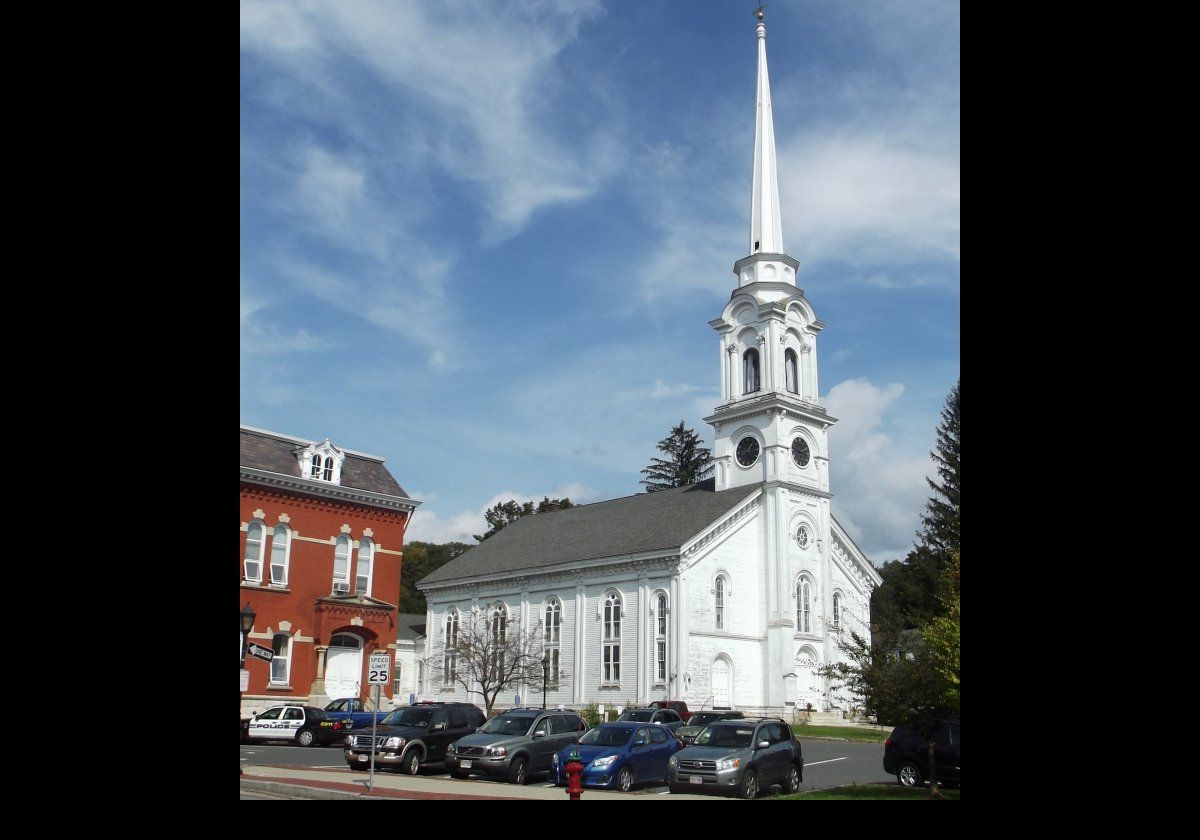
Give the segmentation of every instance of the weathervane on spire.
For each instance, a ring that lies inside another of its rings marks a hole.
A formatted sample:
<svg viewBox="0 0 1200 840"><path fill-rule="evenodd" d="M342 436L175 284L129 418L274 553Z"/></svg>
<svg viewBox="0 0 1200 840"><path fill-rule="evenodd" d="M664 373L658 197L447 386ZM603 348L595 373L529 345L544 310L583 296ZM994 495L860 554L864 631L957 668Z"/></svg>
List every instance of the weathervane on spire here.
<svg viewBox="0 0 1200 840"><path fill-rule="evenodd" d="M765 4L761 4L755 11L757 17L760 22L764 20L764 14Z"/></svg>

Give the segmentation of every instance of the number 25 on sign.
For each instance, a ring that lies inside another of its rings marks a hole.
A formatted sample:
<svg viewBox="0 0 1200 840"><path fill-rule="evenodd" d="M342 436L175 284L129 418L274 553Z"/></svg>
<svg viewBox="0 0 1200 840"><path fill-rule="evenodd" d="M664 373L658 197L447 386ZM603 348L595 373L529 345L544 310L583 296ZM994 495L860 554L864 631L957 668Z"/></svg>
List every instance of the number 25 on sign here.
<svg viewBox="0 0 1200 840"><path fill-rule="evenodd" d="M368 684L375 685L387 685L391 680L390 674L391 668L391 656L386 653L371 653L369 660L369 675Z"/></svg>

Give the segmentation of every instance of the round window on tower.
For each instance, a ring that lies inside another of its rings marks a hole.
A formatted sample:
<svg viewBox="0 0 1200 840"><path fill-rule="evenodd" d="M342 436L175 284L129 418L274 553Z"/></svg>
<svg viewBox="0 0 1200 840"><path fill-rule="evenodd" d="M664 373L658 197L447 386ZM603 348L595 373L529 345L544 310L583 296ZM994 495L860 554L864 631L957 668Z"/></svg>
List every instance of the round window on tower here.
<svg viewBox="0 0 1200 840"><path fill-rule="evenodd" d="M750 467L758 460L760 449L758 441L753 437L747 436L738 443L736 451L736 457L739 464L744 467Z"/></svg>
<svg viewBox="0 0 1200 840"><path fill-rule="evenodd" d="M808 526L801 524L796 531L795 538L797 543L802 550L809 546L811 539L811 535Z"/></svg>
<svg viewBox="0 0 1200 840"><path fill-rule="evenodd" d="M796 437L791 444L791 451L793 459L797 466L803 468L807 466L810 460L810 449L806 440L801 437Z"/></svg>

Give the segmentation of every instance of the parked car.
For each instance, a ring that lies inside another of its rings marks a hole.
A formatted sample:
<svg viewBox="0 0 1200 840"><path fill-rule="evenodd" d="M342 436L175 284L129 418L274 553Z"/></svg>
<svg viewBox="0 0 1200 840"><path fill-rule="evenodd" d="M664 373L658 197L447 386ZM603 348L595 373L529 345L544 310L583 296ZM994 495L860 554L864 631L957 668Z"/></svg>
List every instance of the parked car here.
<svg viewBox="0 0 1200 840"><path fill-rule="evenodd" d="M765 718L713 722L707 725L696 737L692 744L670 758L668 783L671 793L713 792L753 799L769 785L781 784L786 793L797 792L802 781L804 765L801 746L792 733L790 726L781 719Z"/></svg>
<svg viewBox="0 0 1200 840"><path fill-rule="evenodd" d="M705 711L705 712L693 712L684 725L675 729L676 736L685 744L690 744L706 725L717 720L736 719L744 719L744 714L739 711Z"/></svg>
<svg viewBox="0 0 1200 840"><path fill-rule="evenodd" d="M246 726L245 735L251 740L287 740L304 747L316 744L327 745L341 739L342 735L340 723L331 719L322 709L308 706L286 705L269 708L261 714L251 717Z"/></svg>
<svg viewBox="0 0 1200 840"><path fill-rule="evenodd" d="M916 731L896 726L885 742L883 765L885 772L896 775L900 784L907 787L924 785L929 776L929 751L927 741ZM941 726L935 739L935 758L938 782L958 786L960 779L960 721L954 720Z"/></svg>
<svg viewBox="0 0 1200 840"><path fill-rule="evenodd" d="M661 724L673 731L683 725L682 720L677 712L673 710L648 707L637 709L626 709L614 722L647 723Z"/></svg>
<svg viewBox="0 0 1200 840"><path fill-rule="evenodd" d="M649 707L671 709L677 712L682 720L685 724L690 722L689 720L692 713L688 709L687 702L678 700L664 700L648 703Z"/></svg>
<svg viewBox="0 0 1200 840"><path fill-rule="evenodd" d="M368 710L363 701L357 698L341 698L328 703L324 708L331 718L341 722L343 731L347 734L354 730L369 729L374 721L377 725L389 712Z"/></svg>
<svg viewBox="0 0 1200 840"><path fill-rule="evenodd" d="M411 775L416 775L423 765L444 763L449 744L471 733L485 721L485 715L476 705L458 702L425 702L396 708L378 724L373 745L370 729L356 730L345 736L345 760L352 770L366 770L370 765L370 755L374 746L376 767L398 768Z"/></svg>
<svg viewBox="0 0 1200 840"><path fill-rule="evenodd" d="M573 743L587 729L587 725L574 710L551 710L519 708L508 710L487 721L479 730L449 745L445 761L446 767L455 778L466 778L472 774L504 777L514 784L525 784L532 773L551 770L553 756L561 749Z"/></svg>
<svg viewBox="0 0 1200 840"><path fill-rule="evenodd" d="M581 774L581 782L584 787L613 788L627 792L636 784L664 780L667 775L667 763L682 746L667 727L659 724L643 724L628 722L614 722L601 724L589 730L578 740L577 749L584 768ZM564 768L574 745L569 745L552 756L551 781L559 785L566 785L567 779Z"/></svg>

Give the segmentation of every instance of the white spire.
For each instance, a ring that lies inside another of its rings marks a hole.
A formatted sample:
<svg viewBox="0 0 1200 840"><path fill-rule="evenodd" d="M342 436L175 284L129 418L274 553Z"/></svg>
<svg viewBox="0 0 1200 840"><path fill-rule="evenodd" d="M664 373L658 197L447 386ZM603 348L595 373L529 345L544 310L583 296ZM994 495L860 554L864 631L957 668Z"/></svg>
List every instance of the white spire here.
<svg viewBox="0 0 1200 840"><path fill-rule="evenodd" d="M756 119L750 238L750 253L784 253L783 247L772 111L765 42L766 32L761 6L757 12L758 62Z"/></svg>

